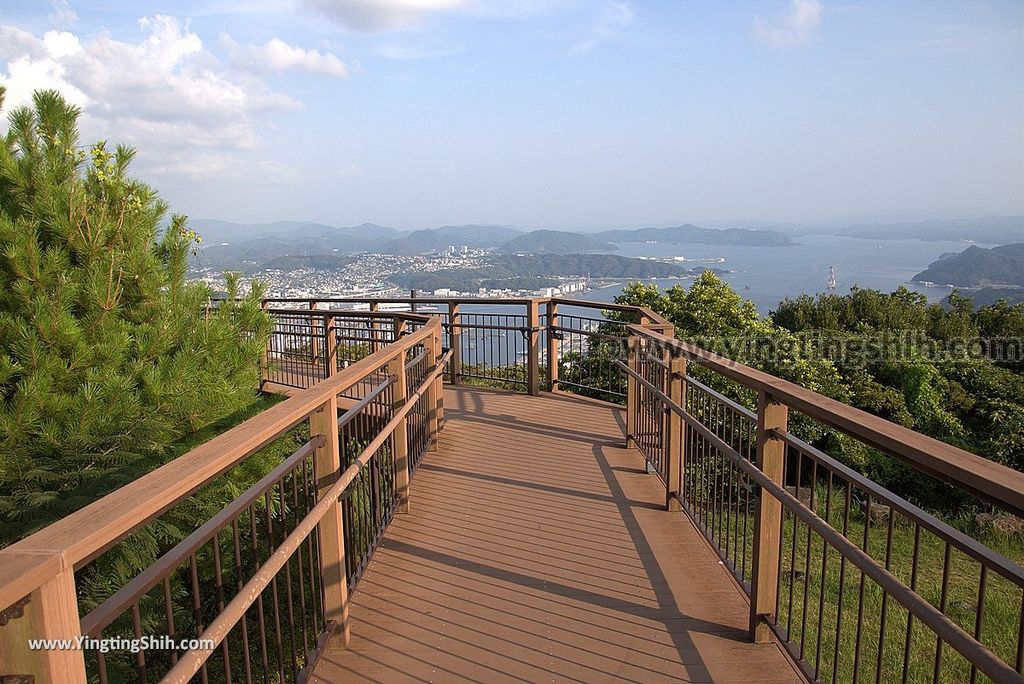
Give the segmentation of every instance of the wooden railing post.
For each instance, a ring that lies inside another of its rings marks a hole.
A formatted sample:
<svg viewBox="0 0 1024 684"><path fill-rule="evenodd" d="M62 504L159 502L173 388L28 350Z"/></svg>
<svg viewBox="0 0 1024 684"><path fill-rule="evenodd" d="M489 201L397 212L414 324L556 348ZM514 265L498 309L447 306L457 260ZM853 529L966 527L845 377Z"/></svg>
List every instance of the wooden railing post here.
<svg viewBox="0 0 1024 684"><path fill-rule="evenodd" d="M77 648L29 650L29 639L55 640L75 640L81 633L74 574L74 570L67 568L35 590L25 600L5 610L0 622L0 680L47 682L69 682L75 684L85 684L86 679L84 652Z"/></svg>
<svg viewBox="0 0 1024 684"><path fill-rule="evenodd" d="M439 374L435 381L436 412L437 428L438 432L444 428L444 395L443 374ZM443 357L443 346L442 331L439 326L437 333L433 339L434 345L434 358L436 363Z"/></svg>
<svg viewBox="0 0 1024 684"><path fill-rule="evenodd" d="M450 380L451 384L456 385L460 384L462 369L460 315L458 302L450 299L448 309L449 333L450 346L452 353L450 364Z"/></svg>
<svg viewBox="0 0 1024 684"><path fill-rule="evenodd" d="M636 446L634 438L636 430L638 407L639 389L638 384L632 375L627 375L626 418L626 439L625 444L626 448L632 448ZM634 372L639 372L638 354L640 339L635 335L630 335L627 339L627 367Z"/></svg>
<svg viewBox="0 0 1024 684"><path fill-rule="evenodd" d="M434 380L427 389L424 398L427 414L427 451L437 451L437 439L439 426L438 417L440 400L438 396L439 387L438 380ZM424 343L429 367L432 369L440 356L437 344L438 335L432 333Z"/></svg>
<svg viewBox="0 0 1024 684"><path fill-rule="evenodd" d="M749 627L751 639L758 643L771 641L771 631L765 619L776 614L779 553L783 519L781 501L761 491L755 513L754 527L750 613ZM757 467L769 478L780 486L784 486L785 442L772 434L772 430L786 430L788 421L788 408L763 390L758 394L757 429Z"/></svg>
<svg viewBox="0 0 1024 684"><path fill-rule="evenodd" d="M315 365L320 356L321 347L318 329L321 333L324 329L323 326L318 325L318 318L315 316L309 316L309 326L311 341L311 353L313 364ZM317 311L318 302L314 300L310 300L308 306L310 311Z"/></svg>
<svg viewBox="0 0 1024 684"><path fill-rule="evenodd" d="M549 391L554 391L557 389L558 377L559 343L558 334L555 330L558 324L558 306L556 301L552 299L547 302L546 308L547 320L546 343L547 348L546 352L547 358L547 387Z"/></svg>
<svg viewBox="0 0 1024 684"><path fill-rule="evenodd" d="M343 508L341 502L334 502L319 524L320 560L324 599L324 620L334 628L328 630L335 642L346 647L350 640L348 583L346 566L343 515ZM319 501L337 480L342 470L337 420L338 416L337 396L332 394L319 410L310 415L310 434L323 437L323 444L314 453L314 468L317 479L317 497Z"/></svg>
<svg viewBox="0 0 1024 684"><path fill-rule="evenodd" d="M324 317L325 345L325 358L326 376L330 377L336 374L338 369L337 346L337 334L335 328L335 320L334 316L327 313Z"/></svg>
<svg viewBox="0 0 1024 684"><path fill-rule="evenodd" d="M370 324L371 344L371 352L376 353L381 347L380 333L381 329L380 321L378 317L373 315L379 311L379 301L372 301L369 305L369 310L371 314Z"/></svg>
<svg viewBox="0 0 1024 684"><path fill-rule="evenodd" d="M269 369L270 354L272 347L274 334L277 324L275 320L271 316L272 324L270 334L267 340L266 346L262 352L260 361L261 367L260 389L262 390L265 383L269 381L270 374ZM269 302L264 299L261 303L261 308L266 314L269 310Z"/></svg>
<svg viewBox="0 0 1024 684"><path fill-rule="evenodd" d="M409 509L409 472L407 426L408 416L398 423L393 434L393 456L396 509L398 513L407 513ZM394 378L392 408L396 413L402 408L407 400L408 392L407 378L405 366L406 360L406 353L402 352L395 355L388 363L388 374Z"/></svg>
<svg viewBox="0 0 1024 684"><path fill-rule="evenodd" d="M667 441L666 456L666 511L682 511L680 499L682 491L682 476L686 451L687 428L681 416L675 411L669 409L666 422L666 437ZM687 368L687 361L685 357L672 357L671 352L666 352L665 356L668 363L667 378L667 395L674 404L685 410L685 379Z"/></svg>
<svg viewBox="0 0 1024 684"><path fill-rule="evenodd" d="M540 334L539 327L539 307L537 299L531 299L527 304L527 314L526 318L528 330L527 335L527 390L530 395L535 396L539 394L539 338Z"/></svg>

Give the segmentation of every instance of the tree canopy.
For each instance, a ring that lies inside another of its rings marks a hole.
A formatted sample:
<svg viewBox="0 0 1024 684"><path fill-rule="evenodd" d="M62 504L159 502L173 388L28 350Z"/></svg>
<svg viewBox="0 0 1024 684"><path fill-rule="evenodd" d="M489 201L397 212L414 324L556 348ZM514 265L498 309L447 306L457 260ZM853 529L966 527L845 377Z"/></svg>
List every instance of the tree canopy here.
<svg viewBox="0 0 1024 684"><path fill-rule="evenodd" d="M825 294L784 299L769 317L761 317L753 306L713 273L705 273L687 289L677 285L662 292L655 284L631 283L615 302L648 306L674 323L677 337L805 386L879 416L1015 468L1024 470L1024 367L1017 356L1024 350L1024 305L1001 302L975 310L969 299L953 294L948 307L929 303L924 296L902 288L890 293L854 288L848 295ZM946 486L926 481L914 470L799 415L790 419L796 433L902 495L935 508L955 509L968 503ZM736 384L694 365L689 372L751 406L754 397Z"/></svg>
<svg viewBox="0 0 1024 684"><path fill-rule="evenodd" d="M185 281L187 259L197 238L182 215L167 216L168 208L153 189L128 175L134 149L101 141L83 149L79 144L78 111L53 90L36 92L32 106L13 110L0 149L0 493L0 539L8 543L82 506L166 461L181 440L252 405L256 398L259 359L270 330L270 320L260 309L261 288L236 301L238 280L229 278L230 301L210 311L208 287Z"/></svg>

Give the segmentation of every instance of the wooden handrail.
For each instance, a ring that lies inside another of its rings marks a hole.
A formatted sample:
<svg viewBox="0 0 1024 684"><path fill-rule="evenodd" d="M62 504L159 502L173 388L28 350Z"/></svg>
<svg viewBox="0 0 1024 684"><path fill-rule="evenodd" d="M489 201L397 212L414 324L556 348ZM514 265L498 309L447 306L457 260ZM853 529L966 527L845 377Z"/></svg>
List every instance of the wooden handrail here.
<svg viewBox="0 0 1024 684"><path fill-rule="evenodd" d="M531 298L520 297L515 298L473 297L468 296L464 297L370 297L334 298L330 297L322 298L311 297L291 298L264 298L264 303L277 302L292 303L313 301L327 303L343 303L370 304L386 302L391 302L407 304L446 304L453 301L463 303L519 305L524 305L534 301L540 304L545 303L550 299L545 297Z"/></svg>
<svg viewBox="0 0 1024 684"><path fill-rule="evenodd" d="M868 493L868 501L880 501L893 508L886 515L900 514L921 528L929 530L946 543L947 557L952 546L981 564L980 591L984 592L985 570L992 570L1024 589L1024 571L1018 565L928 514L786 432L787 401L760 388L758 412L751 416L757 424L757 463L696 416L676 396L670 396L658 384L619 359L616 366L663 410L680 418L689 430L716 454L729 460L730 467L747 478L746 482L760 494L751 497L756 507L753 528L752 566L748 591L751 603L750 633L755 641L768 640L772 634L786 647L792 646L787 628L778 625L777 589L784 567L779 563L781 534L785 523L781 512L784 508L792 518L806 526L809 550L812 532L862 574L861 591L864 578L869 578L888 596L935 634L938 642L954 649L974 668L997 682L1021 682L1020 675L982 640L977 626L973 635L916 590L913 579L909 585L890 568L888 559L884 566L846 534L829 524L827 506L824 519L814 502L814 493L809 503L799 499L801 477L797 475L795 492L785 485L784 450L788 445L808 454L827 471L830 491L833 474ZM816 681L818 672L802 662L803 652L789 651L809 678ZM689 359L688 353L671 354L679 348L674 344L661 347L676 360ZM631 339L631 347L649 334L639 330ZM701 364L708 360L720 365L723 359L700 355ZM805 490L816 487L813 481L804 483ZM894 517L889 517L889 532L891 536ZM919 535L915 539L915 566ZM867 547L867 522L863 545ZM823 559L821 573L826 573Z"/></svg>
<svg viewBox="0 0 1024 684"><path fill-rule="evenodd" d="M770 478L757 466L742 456L701 423L684 411L684 419L721 453L726 455L738 469L742 471L775 501L782 505L849 561L950 646L994 681L1008 684L1021 681L1019 675L982 643L977 641L954 621L902 582L898 577L875 561L871 556L836 530L782 486Z"/></svg>
<svg viewBox="0 0 1024 684"><path fill-rule="evenodd" d="M366 446L350 466L345 469L317 503L295 527L246 584L202 633L199 638L213 640L213 647L207 650L195 649L185 652L163 679L168 682L187 682L201 668L203 663L222 641L289 559L305 538L309 536L324 516L331 505L335 505L342 494L352 483L360 472L386 443L389 437L400 429L416 402L428 392L431 385L443 373L446 359L442 357L417 389L410 394L392 418Z"/></svg>
<svg viewBox="0 0 1024 684"><path fill-rule="evenodd" d="M440 321L435 317L421 316L422 327L308 389L299 391L289 399L272 407L93 503L57 521L34 534L0 551L0 610L7 608L64 570L79 568L101 554L133 531L155 518L281 435L319 408L328 394L344 392L395 355L402 353L440 331Z"/></svg>
<svg viewBox="0 0 1024 684"><path fill-rule="evenodd" d="M631 332L684 355L748 388L769 393L777 400L807 416L849 434L865 444L897 457L923 472L953 484L1016 515L1024 515L1024 473L876 416L796 384L685 342L638 325L629 325Z"/></svg>
<svg viewBox="0 0 1024 684"><path fill-rule="evenodd" d="M272 308L267 310L274 314L280 314L300 316L307 318L339 317L346 316L363 319L367 318L389 320L395 319L420 322L428 318L428 314L421 314L404 311L385 311L338 309L313 309Z"/></svg>

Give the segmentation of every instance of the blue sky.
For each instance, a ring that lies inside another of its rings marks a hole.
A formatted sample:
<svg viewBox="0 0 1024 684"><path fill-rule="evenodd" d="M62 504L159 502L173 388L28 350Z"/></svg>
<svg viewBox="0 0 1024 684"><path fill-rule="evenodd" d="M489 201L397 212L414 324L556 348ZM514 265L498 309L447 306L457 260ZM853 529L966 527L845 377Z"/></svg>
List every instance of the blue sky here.
<svg viewBox="0 0 1024 684"><path fill-rule="evenodd" d="M35 87L58 87L83 108L83 137L129 142L140 148L136 170L184 214L244 221L307 219L342 225L369 221L405 228L470 222L540 227L592 228L716 220L813 221L859 217L910 218L1024 213L1024 3L1017 1L834 2L830 0L695 2L676 0L276 0L194 2L6 1L0 11L0 78L9 88L7 108L25 101Z"/></svg>

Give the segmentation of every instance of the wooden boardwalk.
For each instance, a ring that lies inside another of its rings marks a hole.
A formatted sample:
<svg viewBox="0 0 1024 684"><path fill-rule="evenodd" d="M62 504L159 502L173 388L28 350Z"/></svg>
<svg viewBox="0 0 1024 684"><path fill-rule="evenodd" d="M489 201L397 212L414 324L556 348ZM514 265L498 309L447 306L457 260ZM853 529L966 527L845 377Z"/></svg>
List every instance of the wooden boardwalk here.
<svg viewBox="0 0 1024 684"><path fill-rule="evenodd" d="M351 647L324 653L310 681L320 682L639 682L779 682L800 680L776 644L750 644L746 634L748 603L684 514L664 511L664 488L656 477L645 472L640 454L623 448L621 412L603 405L555 395L536 397L470 388L447 389L446 426L437 451L427 456L412 480L412 511L396 518L353 599Z"/></svg>

